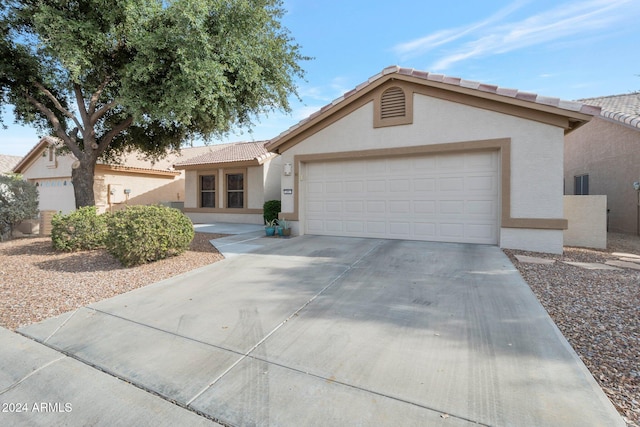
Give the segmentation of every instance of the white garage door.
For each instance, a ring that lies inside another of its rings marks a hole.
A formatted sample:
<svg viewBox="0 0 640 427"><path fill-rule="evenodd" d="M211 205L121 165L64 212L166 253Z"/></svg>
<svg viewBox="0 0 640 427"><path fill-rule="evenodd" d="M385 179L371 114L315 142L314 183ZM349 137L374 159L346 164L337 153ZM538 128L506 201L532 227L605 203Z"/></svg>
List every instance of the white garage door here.
<svg viewBox="0 0 640 427"><path fill-rule="evenodd" d="M70 178L63 178L59 179L48 179L36 180L38 186L39 200L39 210L47 210L60 211L66 214L74 210L75 210L75 199L73 187Z"/></svg>
<svg viewBox="0 0 640 427"><path fill-rule="evenodd" d="M307 163L304 182L305 230L307 234L473 243L497 244L499 219L499 172L498 151L493 151L394 158Z"/></svg>

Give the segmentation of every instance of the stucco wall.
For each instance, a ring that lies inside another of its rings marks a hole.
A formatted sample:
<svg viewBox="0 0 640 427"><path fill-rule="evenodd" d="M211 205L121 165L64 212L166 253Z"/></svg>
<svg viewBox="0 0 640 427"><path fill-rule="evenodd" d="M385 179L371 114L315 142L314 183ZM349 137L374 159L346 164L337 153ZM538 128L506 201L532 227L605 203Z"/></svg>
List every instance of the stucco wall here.
<svg viewBox="0 0 640 427"><path fill-rule="evenodd" d="M293 157L298 154L323 153L446 143L499 138L511 138L511 216L517 218L562 218L563 212L562 197L563 193L562 174L564 133L561 128L508 115L416 94L414 98L414 124L373 129L373 103L369 103L291 148L282 155L282 162L293 162ZM527 246L528 240L538 251L558 253L562 251L562 230L546 230L506 229L502 228L500 244L504 247L514 247L517 242ZM283 210L285 214L294 210L294 197L282 194ZM282 188L293 188L294 177L282 177Z"/></svg>
<svg viewBox="0 0 640 427"><path fill-rule="evenodd" d="M109 173L96 173L94 188L96 203L100 211L121 209L128 205L143 205L184 200L184 179L183 175L174 178L168 177L138 176L134 175L108 172ZM131 191L128 197L124 192L125 188ZM111 188L115 194L110 197L108 193Z"/></svg>
<svg viewBox="0 0 640 427"><path fill-rule="evenodd" d="M607 200L606 196L564 196L564 214L568 221L568 229L564 231L564 245L571 246L607 249Z"/></svg>
<svg viewBox="0 0 640 427"><path fill-rule="evenodd" d="M568 135L565 141L565 171L564 176L565 194L574 195L574 176L589 174L589 195L606 195L609 212L609 231L636 234L638 222L637 213L638 194L632 187L633 181L640 181L640 130L632 128L598 117Z"/></svg>

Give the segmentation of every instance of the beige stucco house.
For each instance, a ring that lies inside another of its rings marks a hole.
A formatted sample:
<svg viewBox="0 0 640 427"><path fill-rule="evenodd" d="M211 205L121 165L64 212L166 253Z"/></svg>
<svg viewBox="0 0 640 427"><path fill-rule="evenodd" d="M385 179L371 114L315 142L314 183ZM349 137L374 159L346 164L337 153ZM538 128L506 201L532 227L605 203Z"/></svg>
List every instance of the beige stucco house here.
<svg viewBox="0 0 640 427"><path fill-rule="evenodd" d="M184 185L184 173L173 169L173 163L184 159L224 148L227 145L213 145L203 147L185 148L179 153L174 153L156 162L145 160L140 154L132 153L126 156L119 165L114 165L99 163L96 167L94 182L96 205L99 212L120 209L127 205L163 203L181 208L185 198ZM40 211L53 211L67 213L75 210L75 200L72 179L72 169L76 159L71 153L61 154L57 150L62 142L52 137L44 137L34 147L14 168L14 172L22 174L25 179L38 185Z"/></svg>
<svg viewBox="0 0 640 427"><path fill-rule="evenodd" d="M282 156L282 217L293 221L293 233L476 243L543 252L561 253L567 220L563 218L563 151L565 135L587 122L599 112L598 108L524 92L394 66L389 67L269 142L267 149Z"/></svg>
<svg viewBox="0 0 640 427"><path fill-rule="evenodd" d="M587 124L566 137L565 150L565 195L607 195L608 231L636 234L640 231L640 192L634 188L634 183L640 183L640 92L627 94L579 100L580 102L601 107L601 113Z"/></svg>
<svg viewBox="0 0 640 427"><path fill-rule="evenodd" d="M196 223L225 222L263 224L263 204L269 200L280 200L280 182L281 168L279 156L266 150L264 146L265 141L232 144L220 150L203 154L175 164L175 169L185 172L186 197L184 201L184 212Z"/></svg>

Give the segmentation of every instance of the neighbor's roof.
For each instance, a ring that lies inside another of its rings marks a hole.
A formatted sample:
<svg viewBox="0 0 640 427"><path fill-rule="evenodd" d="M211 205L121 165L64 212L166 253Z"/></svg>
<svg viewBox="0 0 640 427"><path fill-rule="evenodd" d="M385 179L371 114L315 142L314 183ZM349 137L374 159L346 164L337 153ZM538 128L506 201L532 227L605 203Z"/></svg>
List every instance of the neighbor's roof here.
<svg viewBox="0 0 640 427"><path fill-rule="evenodd" d="M192 168L196 166L205 165L209 165L226 164L242 162L252 162L258 165L263 164L265 161L274 156L274 154L269 152L265 147L265 141L260 141L256 142L242 142L228 145L221 149L203 154L175 164L176 169Z"/></svg>
<svg viewBox="0 0 640 427"><path fill-rule="evenodd" d="M600 108L574 101L561 100L560 98L542 96L536 94L463 79L434 73L396 66L390 66L378 73L316 112L269 141L265 146L273 152L287 139L318 122L339 108L390 79L400 79L459 92L472 94L476 96L493 99L512 104L525 106L532 109L547 110L551 107L551 111L576 119L572 122L577 123L576 127L588 121L590 116L600 114Z"/></svg>
<svg viewBox="0 0 640 427"><path fill-rule="evenodd" d="M11 173L14 167L20 162L21 158L20 156L4 155L0 154L0 174L4 174Z"/></svg>
<svg viewBox="0 0 640 427"><path fill-rule="evenodd" d="M195 147L186 147L181 149L179 153L171 152L165 157L156 161L145 158L144 154L137 152L132 152L125 155L120 163L112 165L106 165L101 162L97 164L107 170L136 173L158 173L168 175L180 175L173 170L173 163L225 148L232 144L214 144L214 145ZM44 136L22 159L18 158L17 164L12 169L17 173L23 173L35 159L39 157L43 150L50 145L62 145L62 141L56 137L48 136Z"/></svg>
<svg viewBox="0 0 640 427"><path fill-rule="evenodd" d="M49 136L44 136L46 137L41 138L39 142L13 167L13 172L18 173L22 173L33 160L38 157L42 150L45 146L54 145L62 142L57 138Z"/></svg>
<svg viewBox="0 0 640 427"><path fill-rule="evenodd" d="M579 100L579 102L587 104L601 107L601 111L600 116L640 129L640 92L626 94L607 96Z"/></svg>

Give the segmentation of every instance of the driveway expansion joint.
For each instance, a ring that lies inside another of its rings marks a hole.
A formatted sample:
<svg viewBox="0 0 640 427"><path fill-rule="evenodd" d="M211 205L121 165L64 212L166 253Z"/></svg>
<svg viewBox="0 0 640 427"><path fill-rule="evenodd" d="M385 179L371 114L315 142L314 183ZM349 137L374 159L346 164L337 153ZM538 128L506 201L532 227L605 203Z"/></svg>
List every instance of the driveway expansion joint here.
<svg viewBox="0 0 640 427"><path fill-rule="evenodd" d="M324 287L290 315L272 330L227 369L223 372L213 381L205 387L191 399L187 402L187 406L191 404L199 397L212 387L244 360L254 351L276 332L290 320L295 317L318 297L335 284L337 281L354 268L354 266L376 249L382 245L383 241L380 241L349 265L347 265L344 271L338 275Z"/></svg>

